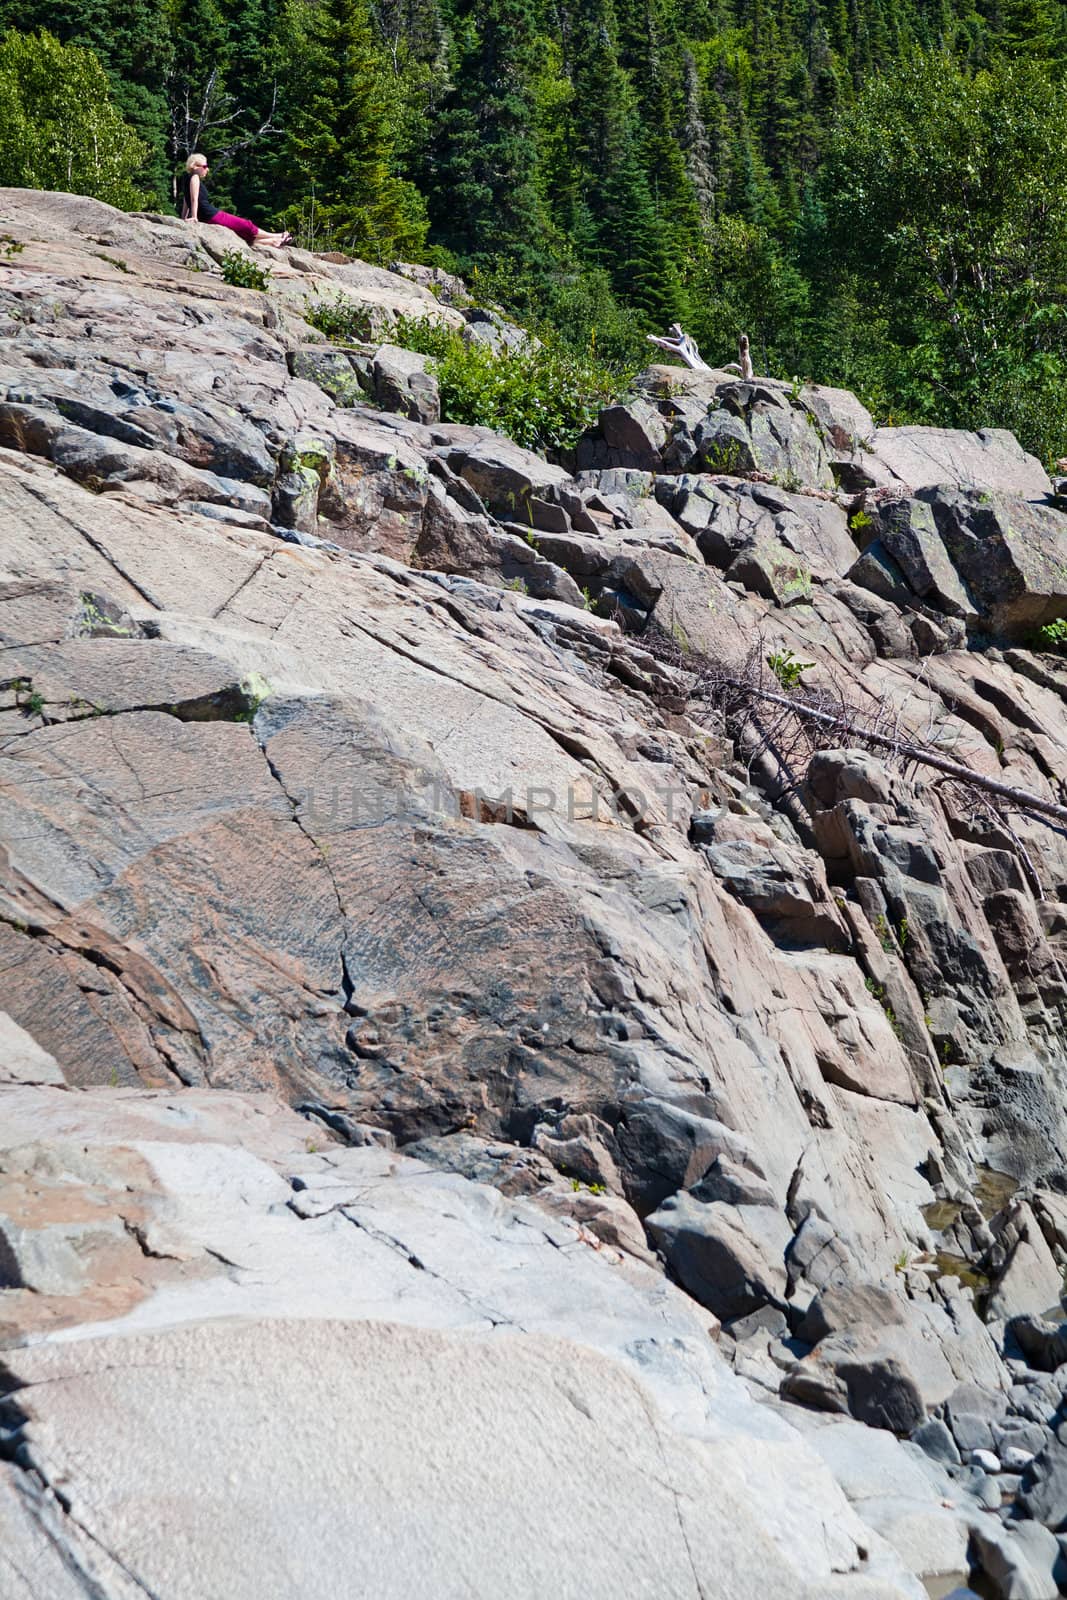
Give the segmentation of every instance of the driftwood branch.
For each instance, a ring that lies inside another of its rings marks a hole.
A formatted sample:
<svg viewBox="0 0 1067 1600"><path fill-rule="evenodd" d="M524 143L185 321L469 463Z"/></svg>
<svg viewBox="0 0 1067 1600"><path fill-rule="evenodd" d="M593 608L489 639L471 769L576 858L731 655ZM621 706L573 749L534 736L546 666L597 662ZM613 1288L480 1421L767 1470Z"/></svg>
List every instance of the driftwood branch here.
<svg viewBox="0 0 1067 1600"><path fill-rule="evenodd" d="M679 324L672 324L667 337L647 336L649 342L676 356L688 367L695 370L711 370L700 354L699 349L692 337L684 333Z"/></svg>

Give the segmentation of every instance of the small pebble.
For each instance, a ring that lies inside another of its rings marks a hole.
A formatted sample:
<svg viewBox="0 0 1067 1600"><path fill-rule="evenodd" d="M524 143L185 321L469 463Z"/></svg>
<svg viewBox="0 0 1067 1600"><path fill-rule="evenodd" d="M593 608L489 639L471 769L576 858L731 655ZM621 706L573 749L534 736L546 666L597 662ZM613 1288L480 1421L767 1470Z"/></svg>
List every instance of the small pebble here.
<svg viewBox="0 0 1067 1600"><path fill-rule="evenodd" d="M981 1448L972 1450L969 1454L969 1460L972 1465L980 1468L988 1474L998 1474L1001 1470L1001 1463L998 1457L991 1451Z"/></svg>

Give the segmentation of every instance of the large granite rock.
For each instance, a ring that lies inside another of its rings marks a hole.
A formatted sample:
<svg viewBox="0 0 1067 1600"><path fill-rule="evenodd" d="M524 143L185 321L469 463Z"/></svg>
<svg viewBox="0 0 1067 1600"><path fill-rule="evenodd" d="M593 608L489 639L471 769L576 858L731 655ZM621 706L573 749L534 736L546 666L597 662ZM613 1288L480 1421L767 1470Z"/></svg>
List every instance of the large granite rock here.
<svg viewBox="0 0 1067 1600"><path fill-rule="evenodd" d="M894 1552L857 1518L819 1458L785 1422L758 1408L716 1355L703 1315L649 1267L626 1267L530 1206L380 1149L346 1149L308 1137L309 1125L264 1096L18 1089L7 1102L0 1165L20 1175L42 1252L57 1251L43 1214L50 1199L94 1211L129 1237L130 1261L94 1244L82 1253L87 1281L6 1291L6 1315L40 1331L33 1345L5 1352L8 1433L17 1465L0 1482L1 1561L15 1582L38 1570L41 1595L126 1595L129 1583L174 1599L205 1594L305 1596L310 1581L328 1592L399 1596L428 1581L441 1596L542 1595L547 1586L591 1594L706 1593L726 1579L734 1595L917 1597L918 1591Z"/></svg>
<svg viewBox="0 0 1067 1600"><path fill-rule="evenodd" d="M945 485L922 489L917 499L890 500L875 509L872 526L877 536L849 572L853 581L888 599L911 594L952 618L959 618L970 630L1029 641L1038 627L1067 614L1067 520L1055 507L1004 493Z"/></svg>
<svg viewBox="0 0 1067 1600"><path fill-rule="evenodd" d="M1053 1340L996 1344L979 1311L1039 1310L1067 1256L1063 1019L1067 1005L1067 846L1043 821L983 811L970 796L856 750L816 751L775 718L742 730L719 715L733 678L794 659L807 689L1048 799L1058 799L1067 679L1049 655L964 647L1059 604L1034 552L1061 537L1056 508L998 487L901 492L847 395L656 368L577 477L487 431L434 421L398 368L386 412L337 386L345 371L299 316L302 297L358 282L385 321L429 292L377 269L287 253L264 295L188 270L193 231L74 199L7 196L4 229L22 243L0 285L4 435L0 476L0 970L3 974L4 1320L19 1339L144 1336L158 1352L174 1327L229 1386L233 1347L197 1331L220 1314L246 1315L285 1405L293 1332L260 1328L276 1315L408 1323L420 1363L499 1326L575 1343L618 1330L607 1354L699 1443L741 1396L706 1344L720 1314L759 1331L735 1344L737 1367L769 1402L798 1365L828 1403L901 1429L953 1395L952 1426L1005 1452L1045 1447L1059 1403ZM794 1457L753 1448L770 1413L747 1406L738 1446L694 1477L726 1507L734 1480L767 1517L745 1527L783 1593L915 1593L857 1549L879 1550ZM925 1577L959 1544L958 1520L887 1488L879 1526ZM306 1120L278 1160L246 1142L264 1089L302 1108ZM211 1143L241 1158L162 1155L202 1095L216 1106ZM560 1412L533 1347L515 1371L557 1454ZM21 1476L11 1548L24 1569L51 1513ZM854 558L871 530L830 484L870 471L881 542ZM762 465L747 478L701 470L719 424ZM589 1413L632 1403L595 1359L578 1358ZM901 1323L826 1311L860 1284L900 1308ZM89 1158L95 1138L68 1108L100 1097L117 1157ZM629 1506L626 1472L654 1474L649 1433L636 1424L617 1499ZM58 1080L94 1088L18 1112L11 1097ZM55 1445L95 1464L107 1444L64 1427ZM344 364L373 387L377 338ZM485 1411L511 1428L500 1384L486 1374ZM323 1368L339 1365L345 1331L321 1337ZM959 1494L1002 1492L968 1465ZM656 470L599 458L659 450ZM673 1576L677 1546L666 1533L652 1553ZM104 1382L89 1360L60 1386ZM577 1474L571 1499L603 1526ZM239 1451L273 1448L250 1422ZM386 1342L359 1335L369 1370ZM516 1455L541 1485L529 1439ZM1015 1179L1036 1184L1005 1213Z"/></svg>

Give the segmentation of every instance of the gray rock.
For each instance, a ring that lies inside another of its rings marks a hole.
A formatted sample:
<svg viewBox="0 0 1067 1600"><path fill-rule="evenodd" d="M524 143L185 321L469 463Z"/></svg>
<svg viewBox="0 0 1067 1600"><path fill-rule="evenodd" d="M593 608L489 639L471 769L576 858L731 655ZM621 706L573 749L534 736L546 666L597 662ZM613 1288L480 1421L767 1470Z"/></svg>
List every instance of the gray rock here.
<svg viewBox="0 0 1067 1600"><path fill-rule="evenodd" d="M980 1569L993 1585L1000 1600L1053 1600L1061 1592L1053 1572L1059 1561L1059 1548L1055 1537L1045 1529L1033 1523L1001 1525L994 1518L973 1522L972 1539Z"/></svg>
<svg viewBox="0 0 1067 1600"><path fill-rule="evenodd" d="M764 1335L779 1336L788 1333L788 1321L784 1313L778 1309L768 1306L742 1317L736 1318L723 1325L723 1332L738 1343Z"/></svg>
<svg viewBox="0 0 1067 1600"><path fill-rule="evenodd" d="M543 459L501 437L494 437L448 452L448 465L474 489L489 510L508 518L526 520L522 511L534 500L551 498L552 492L570 481L562 468L552 466Z"/></svg>
<svg viewBox="0 0 1067 1600"><path fill-rule="evenodd" d="M993 1427L995 1446L1005 1460L1010 1451L1020 1451L1033 1455L1039 1453L1048 1441L1048 1431L1038 1424L1013 1418L1009 1418L1005 1423Z"/></svg>
<svg viewBox="0 0 1067 1600"><path fill-rule="evenodd" d="M990 1451L995 1443L992 1428L988 1420L979 1416L953 1408L948 1412L953 1436L961 1451Z"/></svg>
<svg viewBox="0 0 1067 1600"><path fill-rule="evenodd" d="M936 1418L926 1418L911 1435L912 1440L921 1447L930 1458L946 1465L961 1465L961 1456L953 1436L944 1422Z"/></svg>
<svg viewBox="0 0 1067 1600"><path fill-rule="evenodd" d="M370 373L369 346L367 355L358 356L352 352L332 346L315 346L298 348L289 355L289 370L296 376L318 385L338 406L346 407L361 401L373 392L373 380Z"/></svg>
<svg viewBox="0 0 1067 1600"><path fill-rule="evenodd" d="M766 1176L749 1142L723 1123L651 1096L625 1108L614 1132L627 1173L631 1194L638 1211L652 1211L677 1190L689 1189L700 1180L718 1157L723 1155L754 1172L757 1177Z"/></svg>
<svg viewBox="0 0 1067 1600"><path fill-rule="evenodd" d="M918 1382L897 1357L870 1348L870 1341L842 1332L822 1341L811 1354L798 1362L782 1381L781 1394L810 1405L846 1412L858 1421L902 1435L911 1435L927 1415Z"/></svg>
<svg viewBox="0 0 1067 1600"><path fill-rule="evenodd" d="M670 1196L645 1222L651 1239L661 1249L673 1273L690 1293L723 1320L744 1316L768 1304L784 1307L787 1280L783 1257L790 1238L789 1226L782 1214L762 1204L733 1206L717 1202L706 1203L685 1192Z"/></svg>
<svg viewBox="0 0 1067 1600"><path fill-rule="evenodd" d="M967 618L973 616L973 605L941 539L931 506L923 500L890 501L877 512L877 522L881 545L896 563L913 594L929 602L951 617Z"/></svg>
<svg viewBox="0 0 1067 1600"><path fill-rule="evenodd" d="M915 490L945 484L959 483L983 491L1020 496L1029 499L1042 499L1051 491L1050 481L1037 459L1026 454L1009 431L988 428L974 433L957 430L909 426L877 429L870 446L872 454L902 482Z"/></svg>
<svg viewBox="0 0 1067 1600"><path fill-rule="evenodd" d="M61 1066L50 1053L42 1049L30 1034L5 1012L0 1011L0 1083L63 1084L65 1080Z"/></svg>
<svg viewBox="0 0 1067 1600"><path fill-rule="evenodd" d="M832 1334L845 1332L861 1323L880 1329L892 1324L901 1325L905 1322L905 1308L899 1296L877 1286L858 1283L826 1288L815 1297L797 1327L797 1336L813 1344Z"/></svg>
<svg viewBox="0 0 1067 1600"><path fill-rule="evenodd" d="M1067 577L1063 571L1067 548L1067 517L1051 507L1013 496L968 489L940 488L921 491L931 506L941 542L967 590L982 626L1005 636L1027 638L1036 627L1064 614L1067 609Z"/></svg>
<svg viewBox="0 0 1067 1600"><path fill-rule="evenodd" d="M1052 1438L1029 1465L1023 1476L1023 1486L1018 1500L1026 1515L1054 1530L1067 1527L1067 1447L1057 1438Z"/></svg>
<svg viewBox="0 0 1067 1600"><path fill-rule="evenodd" d="M427 356L387 343L376 350L372 362L373 395L377 404L387 410L399 412L413 421L425 424L437 422L440 417L440 396L433 360Z"/></svg>

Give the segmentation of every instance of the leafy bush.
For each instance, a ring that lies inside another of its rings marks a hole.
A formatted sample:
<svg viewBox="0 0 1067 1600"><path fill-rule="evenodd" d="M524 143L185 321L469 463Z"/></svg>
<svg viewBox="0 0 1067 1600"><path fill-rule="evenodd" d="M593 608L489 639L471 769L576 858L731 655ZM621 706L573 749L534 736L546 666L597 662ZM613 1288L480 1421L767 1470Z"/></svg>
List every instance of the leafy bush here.
<svg viewBox="0 0 1067 1600"><path fill-rule="evenodd" d="M334 297L313 303L305 308L304 319L333 342L341 344L364 343L373 337L373 316L371 308L350 299L338 292Z"/></svg>
<svg viewBox="0 0 1067 1600"><path fill-rule="evenodd" d="M586 428L595 422L600 408L614 402L628 387L634 370L615 370L604 365L591 353L582 357L549 340L495 353L486 345L465 342L459 332L429 320L400 318L392 337L396 343L435 358L444 421L486 426L502 432L526 448L553 452L571 447Z"/></svg>
<svg viewBox="0 0 1067 1600"><path fill-rule="evenodd" d="M229 285L263 291L267 290L271 274L269 267L262 266L241 252L235 250L225 252L222 257L221 268L224 281Z"/></svg>
<svg viewBox="0 0 1067 1600"><path fill-rule="evenodd" d="M33 188L86 195L127 210L138 209L147 199L134 186L134 175L142 168L147 150L111 102L109 81L94 51L61 43L46 30L34 36L9 30L0 41L0 185Z"/></svg>
<svg viewBox="0 0 1067 1600"><path fill-rule="evenodd" d="M1037 650L1067 655L1067 619L1059 618L1037 629L1032 640L1033 647Z"/></svg>
<svg viewBox="0 0 1067 1600"><path fill-rule="evenodd" d="M780 651L771 654L766 657L767 664L783 689L790 693L801 686L802 676L805 671L812 667L814 663L802 661L795 657L790 650L785 648Z"/></svg>
<svg viewBox="0 0 1067 1600"><path fill-rule="evenodd" d="M600 408L613 402L629 385L635 366L620 370L604 365L591 351L581 356L550 339L495 353L486 345L465 342L460 331L434 319L400 317L389 334L390 342L434 358L444 421L492 427L529 449L548 451L567 449L596 418ZM373 310L341 295L308 306L304 318L335 343L364 342L374 337Z"/></svg>

